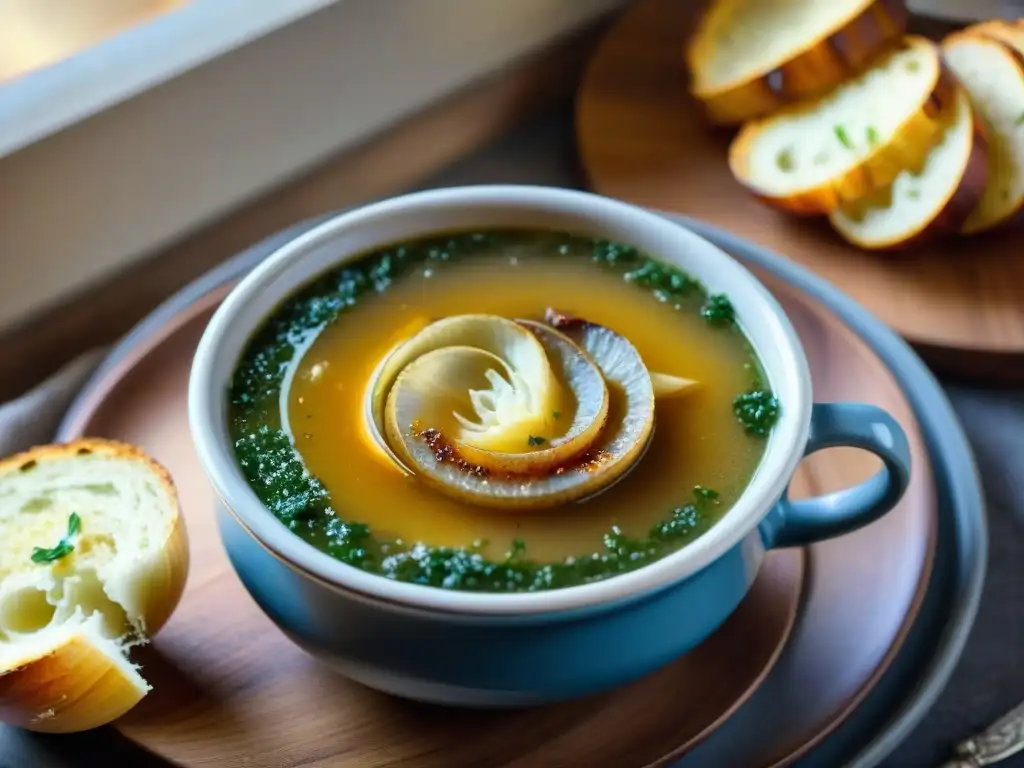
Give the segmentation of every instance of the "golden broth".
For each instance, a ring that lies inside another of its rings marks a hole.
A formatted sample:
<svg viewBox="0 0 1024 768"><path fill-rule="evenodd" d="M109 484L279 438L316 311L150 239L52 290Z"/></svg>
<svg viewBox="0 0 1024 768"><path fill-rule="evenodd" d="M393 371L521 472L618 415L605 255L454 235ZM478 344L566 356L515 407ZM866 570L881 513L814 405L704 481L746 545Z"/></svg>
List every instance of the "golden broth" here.
<svg viewBox="0 0 1024 768"><path fill-rule="evenodd" d="M417 266L382 292L367 294L320 333L299 360L285 398L292 440L309 470L328 489L334 510L346 520L368 524L376 536L436 546L468 547L476 540L488 541L487 556L498 559L520 538L530 561L551 562L604 550L603 537L614 524L627 535L644 537L652 525L693 499L695 485L713 489L720 494L715 516L725 513L744 490L763 453L764 441L747 435L733 413L733 398L750 388L754 375L750 350L741 333L710 326L698 313L699 301L678 309L580 255L545 255L544 242L525 235L495 252ZM655 433L645 456L622 481L592 499L542 511L500 511L473 506L442 495L386 463L363 441L361 422L368 379L384 354L427 322L455 314L481 313L540 320L549 306L612 328L634 343L650 370L701 381L699 390L684 397L657 401Z"/></svg>

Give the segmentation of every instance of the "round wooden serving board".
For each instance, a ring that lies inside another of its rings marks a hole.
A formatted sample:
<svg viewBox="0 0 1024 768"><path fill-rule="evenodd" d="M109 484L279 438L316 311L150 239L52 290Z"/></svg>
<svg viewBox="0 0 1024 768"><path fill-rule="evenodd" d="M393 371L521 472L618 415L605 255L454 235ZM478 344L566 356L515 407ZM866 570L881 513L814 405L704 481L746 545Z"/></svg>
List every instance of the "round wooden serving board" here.
<svg viewBox="0 0 1024 768"><path fill-rule="evenodd" d="M696 650L649 677L610 693L551 707L511 712L456 711L395 700L346 681L294 647L253 603L234 574L220 544L213 516L214 497L197 462L187 424L187 382L195 345L228 284L201 296L123 351L81 397L61 430L61 440L84 434L117 438L141 445L167 466L179 486L190 536L192 564L185 598L165 630L136 658L155 690L115 727L127 738L176 765L260 768L376 766L541 768L572 765L665 766L692 748L745 704L768 692L794 715L774 723L771 707L757 719L772 723L743 745L742 764L757 768L786 761L810 748L841 723L890 663L916 613L931 561L936 507L928 461L911 409L882 362L834 316L776 280L771 282L809 351L818 399L859 399L885 406L909 431L916 469L907 497L892 514L857 533L809 549L771 552L746 601L716 634ZM804 463L793 485L794 496L820 493L859 482L876 469L876 460L864 453L841 449L820 453ZM803 580L807 561L812 562L813 579ZM794 628L799 605L805 615Z"/></svg>
<svg viewBox="0 0 1024 768"><path fill-rule="evenodd" d="M1024 382L1024 231L1010 228L967 238L952 236L910 251L885 254L867 253L845 243L824 220L798 218L766 208L733 179L725 157L732 132L708 125L687 92L682 47L702 3L673 0L640 0L629 8L603 41L590 64L578 94L576 128L579 155L591 187L599 193L659 209L681 213L721 226L798 262L821 275L868 308L915 345L930 362L948 372L976 380Z"/></svg>

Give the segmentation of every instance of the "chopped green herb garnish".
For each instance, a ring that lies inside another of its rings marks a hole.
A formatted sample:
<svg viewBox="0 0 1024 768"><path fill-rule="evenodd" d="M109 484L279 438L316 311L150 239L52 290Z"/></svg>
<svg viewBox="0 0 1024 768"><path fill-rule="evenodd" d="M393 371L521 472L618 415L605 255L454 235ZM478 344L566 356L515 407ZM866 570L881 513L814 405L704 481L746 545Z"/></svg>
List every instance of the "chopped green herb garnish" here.
<svg viewBox="0 0 1024 768"><path fill-rule="evenodd" d="M696 485L693 490L695 495L699 501L705 501L707 502L718 503L719 493L712 489L706 488L700 485Z"/></svg>
<svg viewBox="0 0 1024 768"><path fill-rule="evenodd" d="M560 411L556 410L554 411L553 412L553 417L556 419L560 418Z"/></svg>
<svg viewBox="0 0 1024 768"><path fill-rule="evenodd" d="M69 555L74 549L73 538L81 531L81 519L77 513L71 513L68 520L67 532L57 545L51 548L35 547L31 555L32 562L39 564L51 563L62 559Z"/></svg>
<svg viewBox="0 0 1024 768"><path fill-rule="evenodd" d="M547 439L543 437L530 435L528 438L528 444L531 446L537 446L542 445L547 442Z"/></svg>
<svg viewBox="0 0 1024 768"><path fill-rule="evenodd" d="M733 402L734 413L741 424L748 433L760 437L767 437L780 415L780 405L776 397L769 391L765 389L754 389L736 397Z"/></svg>
<svg viewBox="0 0 1024 768"><path fill-rule="evenodd" d="M834 131L837 138L847 149L853 149L854 146L843 126L838 124L834 126Z"/></svg>
<svg viewBox="0 0 1024 768"><path fill-rule="evenodd" d="M877 145L879 138L878 132L874 126L868 126L867 131L867 138L869 146L873 147Z"/></svg>
<svg viewBox="0 0 1024 768"><path fill-rule="evenodd" d="M511 543L510 549L506 556L506 561L512 561L521 559L525 555L526 549L526 542L521 538L515 538Z"/></svg>
<svg viewBox="0 0 1024 768"><path fill-rule="evenodd" d="M1024 124L1024 112L1022 112L1017 118L1015 122L1016 125L1019 125Z"/></svg>
<svg viewBox="0 0 1024 768"><path fill-rule="evenodd" d="M277 448L289 445L288 435L280 429L259 429L247 439L236 444L242 470L258 494L272 508L291 516L284 520L290 529L299 535L311 537L330 557L394 580L463 591L484 592L530 592L584 584L634 570L654 562L703 533L716 518L703 515L695 503L676 508L645 532L631 537L614 525L605 533L603 549L585 557L570 557L553 563L539 563L524 559L525 542L513 543L505 557L488 556L486 541L476 541L469 547L427 546L419 543L374 536L368 525L343 521L327 503L320 483L307 472L297 453L277 454ZM303 511L300 503L286 505L277 502L284 495L276 484L277 472L288 478L286 485L310 506Z"/></svg>
<svg viewBox="0 0 1024 768"><path fill-rule="evenodd" d="M913 199L915 200L920 198L920 191L916 189L910 189L906 191L906 195L909 199Z"/></svg>
<svg viewBox="0 0 1024 768"><path fill-rule="evenodd" d="M778 153L776 157L776 163L779 170L786 172L790 172L794 170L795 166L795 162L793 156L792 149L788 148Z"/></svg>
<svg viewBox="0 0 1024 768"><path fill-rule="evenodd" d="M727 297L722 294L710 295L701 308L700 313L702 317L710 323L716 325L724 325L733 323L735 319L735 311L733 306Z"/></svg>

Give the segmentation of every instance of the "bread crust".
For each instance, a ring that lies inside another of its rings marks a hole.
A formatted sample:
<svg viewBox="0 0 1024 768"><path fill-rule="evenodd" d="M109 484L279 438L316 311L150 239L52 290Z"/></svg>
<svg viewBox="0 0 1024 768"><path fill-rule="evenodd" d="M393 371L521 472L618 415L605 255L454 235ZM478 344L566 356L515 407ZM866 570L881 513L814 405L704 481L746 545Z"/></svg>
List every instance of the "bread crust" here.
<svg viewBox="0 0 1024 768"><path fill-rule="evenodd" d="M967 108L971 110L972 131L970 149L960 178L942 205L929 220L920 223L916 230L908 231L904 237L886 242L870 242L857 237L856 233L837 226L833 214L832 225L842 237L853 245L867 250L882 251L897 251L921 244L941 235L958 232L983 195L989 174L988 161L988 144L984 127L971 107L965 90L958 87L958 97L967 100Z"/></svg>
<svg viewBox="0 0 1024 768"><path fill-rule="evenodd" d="M148 687L137 673L130 673L98 643L84 633L73 633L57 646L16 662L6 671L0 673L0 720L31 731L47 733L67 733L87 730L107 724L132 709L148 692Z"/></svg>
<svg viewBox="0 0 1024 768"><path fill-rule="evenodd" d="M764 203L781 210L800 215L820 215L832 213L843 204L855 202L890 184L903 169L917 166L934 146L942 131L942 116L954 103L958 86L955 78L942 62L938 47L927 39L917 36L906 36L904 44L925 48L937 58L936 76L927 96L897 130L888 142L881 144L851 167L819 185L776 197L763 191L749 179L749 159L753 144L777 116L811 111L817 108L817 102L804 102L787 108L767 118L747 123L729 147L729 164L734 177Z"/></svg>
<svg viewBox="0 0 1024 768"><path fill-rule="evenodd" d="M999 20L987 20L966 27L957 34L961 34L981 36L996 40L1010 46L1018 51L1024 50L1024 20L1013 21Z"/></svg>
<svg viewBox="0 0 1024 768"><path fill-rule="evenodd" d="M86 624L69 626L64 634L59 630L37 645L26 638L20 657L8 658L0 670L0 720L34 731L53 733L77 732L107 724L135 706L148 693L149 687L122 655L119 645L102 637L94 627ZM131 599L131 604L122 603L135 627L147 639L157 633L167 621L183 595L189 564L188 539L177 490L168 471L140 448L122 442L98 438L83 438L64 444L41 445L0 460L0 485L6 476L29 468L35 462L76 461L86 452L142 465L157 481L169 500L172 517L165 540L144 551L132 568L132 575L141 579L141 588L122 592Z"/></svg>
<svg viewBox="0 0 1024 768"><path fill-rule="evenodd" d="M785 60L768 63L754 78L717 88L701 86L696 76L691 84L691 93L703 106L709 120L719 125L735 125L771 113L789 103L819 96L867 68L874 59L897 46L906 31L909 14L904 0L865 0L859 10L845 19L827 35L811 40ZM691 73L699 71L700 63L714 44L714 27L718 22L712 10L707 12L686 47L685 55Z"/></svg>
<svg viewBox="0 0 1024 768"><path fill-rule="evenodd" d="M1024 81L1024 26L1019 22L1004 22L996 20L980 23L952 33L941 42L943 51L963 40L976 39L998 47L1014 65L1023 83ZM964 234L975 234L1011 224L1018 223L1024 220L1024 187L1011 205L1001 211L999 215L971 222L969 214L958 230ZM984 125L983 130L990 144L996 142L998 137L992 135L992 127L985 125L980 115L976 118ZM995 175L989 170L988 180L994 183ZM990 161L995 155L994 150L989 152Z"/></svg>

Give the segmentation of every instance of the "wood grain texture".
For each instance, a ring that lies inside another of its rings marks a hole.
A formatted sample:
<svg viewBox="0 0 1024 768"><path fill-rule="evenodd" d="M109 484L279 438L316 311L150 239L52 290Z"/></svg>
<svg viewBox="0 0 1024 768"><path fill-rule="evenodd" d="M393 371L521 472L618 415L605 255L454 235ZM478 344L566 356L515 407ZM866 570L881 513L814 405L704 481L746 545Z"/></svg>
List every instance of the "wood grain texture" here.
<svg viewBox="0 0 1024 768"><path fill-rule="evenodd" d="M773 552L743 606L711 640L665 669L613 693L556 706L518 712L461 712L395 700L343 680L291 645L249 598L231 569L219 541L212 512L214 500L198 464L187 428L186 405L190 360L209 316L227 290L219 290L181 314L152 347L139 349L114 370L71 425L71 432L119 438L140 445L165 465L177 480L192 544L192 568L185 598L163 634L137 658L155 691L116 726L123 736L176 765L266 768L375 766L544 768L567 765L664 766L709 732L757 687L774 664L793 625L802 596L803 554L794 550ZM914 452L915 474L907 496L894 513L874 525L882 537L915 528L911 520L935 517L933 486L922 440L905 399L880 360L837 319L776 281L770 282L809 350L818 400L859 399L886 407L907 429ZM916 612L917 599L890 630L893 643L857 659L845 654L831 662L843 665L843 684L807 719L771 728L750 766L774 765L806 750L841 723L891 660ZM878 461L864 452L841 449L817 454L803 464L792 486L795 498L835 490L864 479L877 469ZM912 573L919 596L928 578L929 556ZM822 649L837 645L836 637L823 637L814 656L818 675ZM833 578L820 570L810 586L811 593ZM928 548L927 536L915 536L912 547ZM871 611L884 616L882 595ZM873 568L865 551L857 562ZM846 573L844 584L858 579L856 573Z"/></svg>
<svg viewBox="0 0 1024 768"><path fill-rule="evenodd" d="M407 190L536 114L560 104L574 92L585 65L607 24L601 21L410 118L287 185L142 262L136 263L102 284L85 287L80 295L46 310L20 326L0 334L0 358L6 362L0 376L0 403L16 396L89 347L115 341L161 301L211 267L278 230L311 216Z"/></svg>
<svg viewBox="0 0 1024 768"><path fill-rule="evenodd" d="M684 213L731 230L814 270L864 305L917 346L930 362L956 377L979 381L1024 382L1024 259L1021 255L1022 230L1004 229L968 238L952 236L907 252L874 255L846 244L822 219L803 220L769 209L755 200L730 174L726 161L731 132L710 127L688 95L681 46L694 22L692 7L672 0L642 0L630 8L603 40L583 79L577 102L577 142L582 164L594 191L652 207ZM933 24L919 24L914 31L936 33L942 29Z"/></svg>

